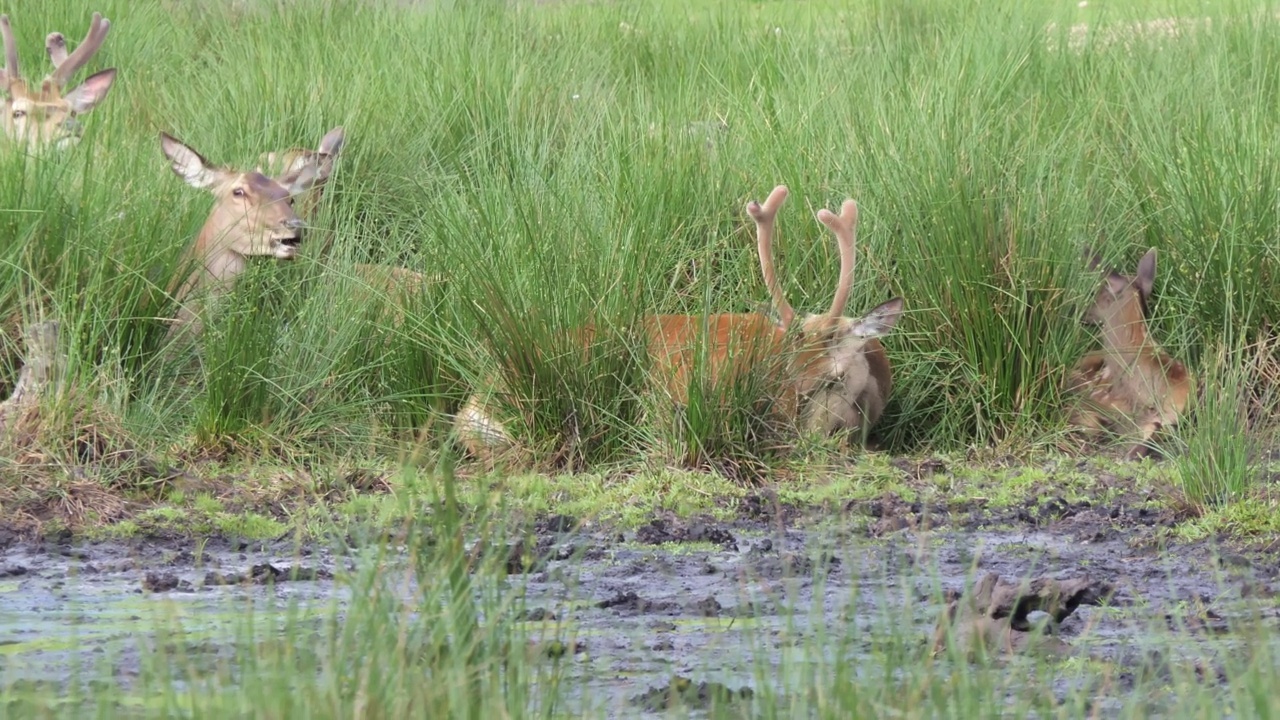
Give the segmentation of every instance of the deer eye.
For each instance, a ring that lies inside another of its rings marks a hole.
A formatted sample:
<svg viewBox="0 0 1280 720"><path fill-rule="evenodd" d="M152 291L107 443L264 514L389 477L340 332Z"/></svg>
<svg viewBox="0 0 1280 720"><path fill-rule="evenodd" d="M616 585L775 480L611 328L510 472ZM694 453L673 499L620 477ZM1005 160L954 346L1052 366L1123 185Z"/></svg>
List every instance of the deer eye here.
<svg viewBox="0 0 1280 720"><path fill-rule="evenodd" d="M241 198L245 197L245 193L244 189L238 187L233 189L233 196Z"/></svg>
<svg viewBox="0 0 1280 720"><path fill-rule="evenodd" d="M27 112L21 109L14 109L11 116L15 119L20 119L26 116Z"/></svg>

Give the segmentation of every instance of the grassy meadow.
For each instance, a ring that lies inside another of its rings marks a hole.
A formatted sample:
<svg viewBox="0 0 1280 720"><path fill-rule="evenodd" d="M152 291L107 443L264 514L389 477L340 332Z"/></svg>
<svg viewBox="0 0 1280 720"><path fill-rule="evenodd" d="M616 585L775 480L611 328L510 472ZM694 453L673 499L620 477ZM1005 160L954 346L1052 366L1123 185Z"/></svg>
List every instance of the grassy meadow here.
<svg viewBox="0 0 1280 720"><path fill-rule="evenodd" d="M0 395L8 395L20 361L23 323L57 318L70 369L57 397L4 460L4 504L26 520L72 522L125 516L117 497L160 502L193 490L165 466L198 480L232 476L249 498L283 495L278 477L305 467L307 497L319 498L353 468L419 466L454 456L448 416L499 367L511 388L497 403L526 452L508 473L712 471L736 480L860 459L860 455L792 435L759 417L761 384L693 388L691 408L678 417L643 387L648 368L632 333L643 313L751 312L767 301L744 204L784 182L793 195L780 214L777 252L784 289L800 312L828 306L839 267L834 242L812 213L853 196L862 208L851 316L900 294L909 312L885 343L896 373L892 403L873 436L881 453L1031 457L1063 444L1062 372L1097 340L1079 321L1100 279L1082 261L1087 246L1128 274L1149 246L1160 252L1150 324L1156 338L1195 372L1206 399L1171 437L1165 472L1194 505L1251 498L1267 448L1279 363L1271 324L1280 310L1277 165L1280 26L1271 3L1046 3L880 0L856 7L838 3L435 3L106 0L94 7L112 21L111 36L89 69L121 68L110 98L87 116L83 143L58 159L0 158ZM171 173L157 137L167 131L217 163L248 169L265 150L312 146L334 125L347 128L347 146L296 262L260 259L209 319L199 348L170 348L164 335L176 307L166 288L213 202ZM82 2L55 0L9 8L27 75L44 72L43 35L54 28L80 38L90 10ZM359 262L401 265L439 279L411 298L402 323L389 322L381 304L402 301L365 286L351 269ZM591 321L613 329L584 355L565 342L563 331ZM1173 28L1132 24L1162 17L1188 19ZM464 476L488 470L461 459Z"/></svg>
<svg viewBox="0 0 1280 720"><path fill-rule="evenodd" d="M94 9L113 22L106 44L87 69L120 68L109 98L86 117L82 144L58 157L0 151L0 399L11 393L22 358L22 327L56 319L68 373L22 431L0 439L0 525L26 531L278 538L341 518L403 529L402 575L373 560L339 579L359 602L314 618L256 627L252 610L217 667L198 666L182 642L156 643L125 691L104 680L55 699L62 688L6 692L0 717L616 717L573 684L564 646L572 629L529 621L501 539L517 509L641 523L653 508L721 512L752 483L774 480L781 501L820 505L890 493L925 502L1033 503L1049 492L1071 501L1107 497L1104 474L1124 475L1144 496L1190 509L1181 538L1276 536L1280 515L1266 478L1275 477L1280 301L1280 9L1275 2L900 0L546 2L354 0L27 0L7 3L28 78L45 73L44 35L56 28L78 42ZM1158 674L1141 663L966 662L924 654L909 618L887 614L870 626L854 621L855 597L752 669L755 703L712 706L707 717L1146 717L1153 706L1176 717L1271 717L1276 671L1272 626L1221 640L1223 685L1204 682L1201 665L1168 661ZM835 243L813 214L855 197L862 212L851 316L901 294L909 312L884 343L894 367L894 396L867 452L798 436L767 418L767 383L695 384L683 414L644 389L650 365L635 341L645 313L753 312L768 301L744 204L788 184L776 248L783 287L799 312L828 308L839 268ZM314 144L340 124L348 141L296 261L257 258L193 347L170 346L165 335L177 304L166 291L213 201L175 176L159 148L160 131L187 142L213 163L248 169L264 151ZM1080 320L1100 281L1083 260L1088 247L1128 275L1149 247L1160 253L1150 330L1196 376L1200 392L1182 426L1164 438L1165 462L1077 464L1059 390L1066 367L1098 340ZM497 405L525 451L496 469L460 456L449 433L450 415L499 368L510 386ZM358 262L408 267L434 279L415 293L385 295L356 276ZM944 458L951 471L909 485L893 463L896 458ZM587 322L609 329L584 353L564 333ZM491 541L483 553L463 540L478 535Z"/></svg>

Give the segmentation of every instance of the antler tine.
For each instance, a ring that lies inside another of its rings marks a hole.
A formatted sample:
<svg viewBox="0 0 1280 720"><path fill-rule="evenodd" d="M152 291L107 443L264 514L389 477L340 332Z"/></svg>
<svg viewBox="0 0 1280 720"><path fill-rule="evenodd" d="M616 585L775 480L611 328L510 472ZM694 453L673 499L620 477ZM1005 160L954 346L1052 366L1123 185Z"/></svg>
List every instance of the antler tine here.
<svg viewBox="0 0 1280 720"><path fill-rule="evenodd" d="M782 329L789 327L794 318L795 313L782 291L777 278L772 251L775 215L788 196L788 188L783 185L778 185L772 191L762 207L757 201L750 201L745 208L755 222L757 229L757 239L758 251L763 277L779 315Z"/></svg>
<svg viewBox="0 0 1280 720"><path fill-rule="evenodd" d="M840 215L836 215L825 208L818 211L816 215L818 220L829 228L836 237L840 255L840 275L829 314L833 317L842 315L852 288L856 257L856 231L858 220L858 208L855 200L847 199L842 205Z"/></svg>
<svg viewBox="0 0 1280 720"><path fill-rule="evenodd" d="M5 55L4 78L6 86L21 79L18 62L17 48L10 23L9 16L0 14L0 35L3 39Z"/></svg>
<svg viewBox="0 0 1280 720"><path fill-rule="evenodd" d="M94 12L89 30L84 41L67 57L59 64L51 76L57 88L61 89L75 72L81 67L98 51L106 37L110 27L110 20L104 20L99 12Z"/></svg>
<svg viewBox="0 0 1280 720"><path fill-rule="evenodd" d="M48 34L46 38L46 51L55 69L61 66L66 60L68 55L65 38L61 32L54 31Z"/></svg>

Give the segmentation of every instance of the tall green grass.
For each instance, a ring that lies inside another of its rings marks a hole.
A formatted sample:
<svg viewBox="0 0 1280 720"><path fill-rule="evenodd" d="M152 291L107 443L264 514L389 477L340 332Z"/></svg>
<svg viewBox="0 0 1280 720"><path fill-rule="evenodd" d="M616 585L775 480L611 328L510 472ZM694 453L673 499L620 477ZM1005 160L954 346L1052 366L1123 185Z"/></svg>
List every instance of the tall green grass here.
<svg viewBox="0 0 1280 720"><path fill-rule="evenodd" d="M97 6L114 24L94 67L122 68L110 99L88 116L85 142L64 157L32 163L14 153L0 159L0 394L13 382L19 315L57 315L67 328L75 385L117 398L110 410L151 449L255 448L295 456L394 452L400 440L447 447L447 414L494 371L505 371L511 395L499 403L522 442L575 467L624 461L661 445L673 416L641 411L646 359L636 351L638 320L650 312L749 312L765 297L743 205L782 181L793 193L779 220L778 260L785 290L800 310L824 309L836 284L837 250L812 213L854 196L863 211L851 315L900 293L910 312L885 343L895 367L895 396L877 434L890 451L1038 441L1060 427L1060 372L1092 341L1078 321L1098 279L1079 260L1086 243L1126 268L1147 246L1161 249L1161 269L1151 327L1156 337L1194 370L1227 330L1252 342L1280 315L1276 149L1280 22L1251 3L1214 5L1211 30L1069 47L1068 23L1085 18L1096 25L1183 14L1177 3L1155 3L1133 12L1026 3L884 0L855 8L835 3L551 3L186 3L110 0ZM328 128L345 125L348 145L299 262L263 260L212 320L199 349L167 355L164 320L176 309L164 290L211 202L172 175L158 148L158 132L170 132L218 163L247 168L264 150L314 145ZM351 268L354 261L400 264L445 279L395 325L373 311ZM53 28L76 36L88 19L81 3L53 0L11 9L28 75L43 67L42 37ZM756 461L741 422L707 422L676 446L710 448L729 461ZM609 330L585 357L564 333L586 323Z"/></svg>

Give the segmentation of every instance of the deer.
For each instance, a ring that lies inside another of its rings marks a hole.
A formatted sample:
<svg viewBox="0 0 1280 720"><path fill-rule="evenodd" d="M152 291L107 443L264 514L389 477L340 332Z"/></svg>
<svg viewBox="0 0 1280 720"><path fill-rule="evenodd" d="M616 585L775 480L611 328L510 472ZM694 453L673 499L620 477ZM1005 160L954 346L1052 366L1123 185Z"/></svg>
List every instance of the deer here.
<svg viewBox="0 0 1280 720"><path fill-rule="evenodd" d="M298 172L308 164L316 164L321 170L311 188L295 198L295 212L305 221L309 222L323 197L324 189L345 142L345 130L338 126L324 136L316 149L293 147L260 153L256 171L269 175L285 175ZM426 276L419 272L404 267L380 264L357 263L354 267L355 275L373 288L390 295L400 292L412 294L428 284L442 282L441 278ZM396 323L403 319L401 314L397 312L395 316Z"/></svg>
<svg viewBox="0 0 1280 720"><path fill-rule="evenodd" d="M210 190L218 201L193 244L188 249L185 259L196 264L196 269L169 292L180 302L200 289L216 295L230 290L236 277L247 268L247 257L270 256L283 260L293 260L299 252L302 229L311 221L346 142L345 128L337 126L326 133L315 149L294 148L260 153L255 170L244 172L211 166L201 155L172 137L162 133L162 147L175 172L195 188ZM355 274L373 289L391 295L410 296L439 279L402 267L377 264L356 264ZM198 336L203 327L188 304L183 304L170 331L170 338L184 329ZM396 302L386 309L394 325L403 321L403 307Z"/></svg>
<svg viewBox="0 0 1280 720"><path fill-rule="evenodd" d="M1138 436L1125 453L1126 460L1156 454L1150 442L1158 431L1175 426L1186 408L1194 381L1186 366L1165 352L1150 335L1146 324L1147 310L1156 275L1156 249L1152 248L1139 260L1135 276L1127 276L1112 270L1106 273L1084 318L1084 323L1102 328L1102 350L1085 353L1066 374L1065 391L1075 401L1068 421L1075 431L1090 435L1106 430L1121 434ZM1090 263L1090 270L1096 270L1102 261L1095 255Z"/></svg>
<svg viewBox="0 0 1280 720"><path fill-rule="evenodd" d="M5 51L4 82L7 97L3 107L3 133L13 143L24 143L34 155L48 148L65 149L78 143L84 129L77 117L90 111L105 99L116 77L116 68L104 69L87 77L83 83L69 91L65 91L68 81L102 47L111 23L95 11L85 40L68 55L65 38L58 32L50 33L46 39L46 50L54 66L53 72L43 79L36 91L21 76L15 39L8 15L0 15L0 31Z"/></svg>
<svg viewBox="0 0 1280 720"><path fill-rule="evenodd" d="M340 126L334 128L323 136L316 149L293 147L278 151L269 151L260 154L255 171L270 176L281 176L301 172L307 165L314 165L319 169L316 180L308 190L294 198L295 212L306 221L310 220L321 200L324 188L345 142L345 129Z"/></svg>
<svg viewBox="0 0 1280 720"><path fill-rule="evenodd" d="M804 430L828 435L843 430L867 430L880 418L892 387L891 367L879 338L891 331L903 312L904 300L897 296L856 319L842 316L854 281L857 203L846 199L839 215L822 208L816 218L834 233L840 252L840 274L832 304L826 313L797 316L778 282L772 251L776 215L790 191L779 184L762 204L750 200L745 209L756 225L757 247L762 274L778 314L776 319L762 312L707 315L650 315L643 319L648 353L653 362L653 376L676 405L687 402L688 385L694 368L698 342L705 336L706 360L702 367L714 380L764 365L781 380L778 406L786 417L799 421ZM510 450L515 441L478 392L471 395L455 417L454 432L465 452L486 459ZM595 334L591 326L578 330L576 340L587 341ZM501 376L492 376L488 384L501 389Z"/></svg>
<svg viewBox="0 0 1280 720"><path fill-rule="evenodd" d="M839 432L860 433L864 441L867 433L882 417L892 390L892 368L880 338L892 331L904 311L904 299L896 297L877 306L860 318L844 317L854 279L858 206L853 199L845 199L838 215L824 208L816 212L816 219L830 230L837 242L841 259L840 274L831 306L825 314L807 314L800 319L798 349L808 357L798 388L803 402L803 428L812 434L829 435ZM785 332L795 324L796 313L789 303L778 281L772 255L772 241L777 211L788 195L786 186L777 186L763 205L748 203L747 211L756 224L762 274L779 318L778 329Z"/></svg>
<svg viewBox="0 0 1280 720"><path fill-rule="evenodd" d="M252 257L270 257L286 261L294 259L299 253L305 222L294 210L294 199L326 181L333 168L332 154L324 152L327 146L322 142L320 150L275 176L268 176L257 170L244 171L213 165L194 149L163 131L160 136L162 151L170 162L173 172L194 188L209 191L215 199L215 204L195 239L187 248L183 258L192 270L184 279L179 273L170 285L169 291L181 305L169 332L170 339L184 330L198 336L204 328L189 300L196 294L215 296L230 291ZM337 127L325 136L331 144L341 145L342 129Z"/></svg>

